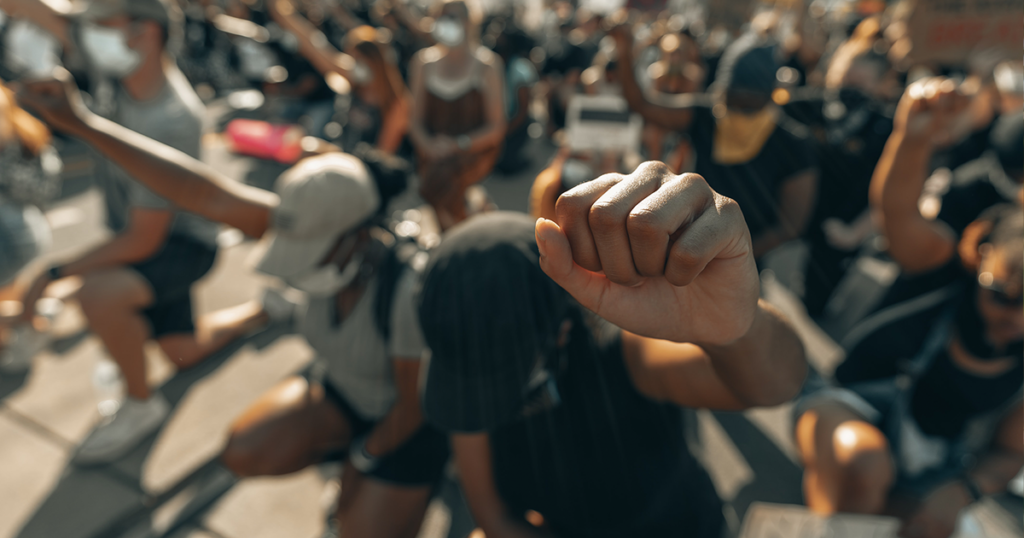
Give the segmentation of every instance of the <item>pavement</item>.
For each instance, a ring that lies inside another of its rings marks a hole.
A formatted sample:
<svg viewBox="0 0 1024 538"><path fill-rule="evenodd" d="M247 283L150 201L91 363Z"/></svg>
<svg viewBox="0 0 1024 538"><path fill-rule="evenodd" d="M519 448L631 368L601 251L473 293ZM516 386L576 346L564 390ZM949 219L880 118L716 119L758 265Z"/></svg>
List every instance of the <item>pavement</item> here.
<svg viewBox="0 0 1024 538"><path fill-rule="evenodd" d="M69 463L73 450L99 420L91 378L94 367L106 354L98 340L83 329L81 314L70 304L55 326L59 337L51 349L37 356L29 375L0 377L0 538L279 538L315 538L321 535L327 511L337 491L337 467L324 465L281 477L238 479L217 462L230 422L263 392L310 360L313 354L301 339L282 330L256 335L232 344L194 369L178 373L155 348L147 350L151 386L158 386L175 409L161 430L120 461L104 467L80 468ZM722 498L727 501L730 524L734 531L753 502L801 504L800 472L791 438L790 405L741 413L694 412L689 423L695 449L707 465ZM76 161L71 168L80 177L69 181L66 196L46 213L54 229L54 246L43 262L65 259L103 240L102 199L87 187L88 166ZM254 243L240 240L239 234L227 231L220 236L224 244L214 270L198 285L196 309L201 313L235 305L258 297L269 280L252 272L244 262ZM772 273L764 274L765 297L793 316L814 365L825 370L842 358L841 352L829 337L803 316L798 301ZM449 478L431 504L420 538L463 538L474 528L457 485ZM500 208L525 212L530 182L554 152L548 143L533 141L530 166L512 177L491 177L483 185ZM231 156L215 136L204 139L204 160L233 177L268 187L283 166ZM795 266L798 247L779 252L775 274L784 274ZM400 207L413 207L420 202L412 194L400 200ZM1021 517L1010 500L1007 514L1019 524Z"/></svg>

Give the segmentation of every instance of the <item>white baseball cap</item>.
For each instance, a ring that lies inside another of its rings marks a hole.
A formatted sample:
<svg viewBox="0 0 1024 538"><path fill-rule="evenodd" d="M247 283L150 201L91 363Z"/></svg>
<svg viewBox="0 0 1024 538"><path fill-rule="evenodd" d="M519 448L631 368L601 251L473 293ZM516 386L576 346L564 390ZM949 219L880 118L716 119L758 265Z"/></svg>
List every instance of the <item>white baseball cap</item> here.
<svg viewBox="0 0 1024 538"><path fill-rule="evenodd" d="M286 278L300 275L317 266L334 246L341 235L355 229L377 213L381 202L374 180L362 162L354 156L344 153L330 153L303 160L280 176L275 185L275 192L280 196L280 204L273 210L271 225L250 259L254 261L255 269L266 274Z"/></svg>

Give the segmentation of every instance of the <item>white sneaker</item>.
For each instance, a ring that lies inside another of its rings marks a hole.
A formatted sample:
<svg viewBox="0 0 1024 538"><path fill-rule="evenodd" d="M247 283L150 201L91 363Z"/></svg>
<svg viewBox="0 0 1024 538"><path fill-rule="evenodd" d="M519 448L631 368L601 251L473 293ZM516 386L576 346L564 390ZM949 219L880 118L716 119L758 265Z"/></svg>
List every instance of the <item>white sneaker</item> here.
<svg viewBox="0 0 1024 538"><path fill-rule="evenodd" d="M125 399L120 408L114 416L97 427L79 447L73 461L80 465L92 465L110 463L125 455L146 437L158 429L170 412L170 405L162 394L153 393L148 400L142 401L129 397Z"/></svg>
<svg viewBox="0 0 1024 538"><path fill-rule="evenodd" d="M0 372L15 374L25 373L31 366L32 361L36 354L48 347L52 341L51 333L37 331L28 323L16 326L11 332L11 337L0 351Z"/></svg>

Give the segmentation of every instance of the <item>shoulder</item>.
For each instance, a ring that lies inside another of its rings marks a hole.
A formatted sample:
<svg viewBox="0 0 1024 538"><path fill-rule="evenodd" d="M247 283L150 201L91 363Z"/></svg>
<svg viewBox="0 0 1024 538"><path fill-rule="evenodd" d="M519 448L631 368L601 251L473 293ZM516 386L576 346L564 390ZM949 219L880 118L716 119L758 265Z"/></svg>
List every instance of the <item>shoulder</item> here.
<svg viewBox="0 0 1024 538"><path fill-rule="evenodd" d="M474 58L487 70L497 72L501 72L504 68L504 64L501 58L496 53L485 47L479 45L474 52Z"/></svg>

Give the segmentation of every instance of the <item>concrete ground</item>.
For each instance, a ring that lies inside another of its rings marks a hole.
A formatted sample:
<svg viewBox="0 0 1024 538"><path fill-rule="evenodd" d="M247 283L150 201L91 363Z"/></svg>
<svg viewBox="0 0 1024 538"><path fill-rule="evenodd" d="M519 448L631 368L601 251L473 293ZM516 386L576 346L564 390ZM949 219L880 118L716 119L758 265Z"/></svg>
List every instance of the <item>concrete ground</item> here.
<svg viewBox="0 0 1024 538"><path fill-rule="evenodd" d="M326 512L336 492L337 467L310 468L290 476L239 480L215 461L230 422L254 399L280 379L300 369L313 355L299 337L265 333L234 344L193 370L177 373L156 349L150 350L151 379L174 405L174 412L162 429L120 462L100 468L78 468L68 463L73 450L99 420L90 375L105 352L95 337L82 330L81 316L71 306L58 322L60 337L51 349L37 357L29 375L0 377L0 538L190 537L195 538L317 538L322 531ZM691 429L723 499L729 501L729 515L734 531L752 502L801 503L800 477L790 433L789 405L740 413L697 412ZM199 284L197 311L207 312L257 298L268 281L249 270L244 262L253 245L225 232L222 252L212 273ZM95 192L85 191L67 197L48 211L56 241L47 259L62 260L104 239L101 201ZM447 482L431 506L421 538L463 538L473 526L455 483ZM766 297L795 316L814 365L826 368L841 357L831 340L800 315L799 303L777 280L768 276L765 282ZM512 177L491 178L484 184L500 208L524 211L530 182L552 153L551 147L536 141L528 169ZM231 176L266 186L283 167L229 156L215 137L205 142L206 160ZM783 253L779 267L792 266L789 254ZM80 191L84 183L74 179L68 189ZM416 204L411 196L403 204ZM1010 517L1020 523L1019 512Z"/></svg>

